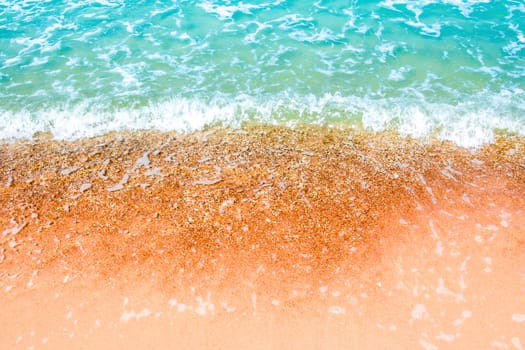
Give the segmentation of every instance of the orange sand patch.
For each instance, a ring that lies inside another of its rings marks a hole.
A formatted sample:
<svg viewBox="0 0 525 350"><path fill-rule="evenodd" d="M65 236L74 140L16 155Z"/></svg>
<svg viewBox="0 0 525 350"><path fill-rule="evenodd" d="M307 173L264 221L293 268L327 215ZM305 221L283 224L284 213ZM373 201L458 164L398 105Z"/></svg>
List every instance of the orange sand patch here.
<svg viewBox="0 0 525 350"><path fill-rule="evenodd" d="M507 138L474 153L437 140L430 144L386 134L372 134L324 128L297 128L250 127L243 130L214 129L189 135L152 133L117 134L69 143L44 139L0 145L0 309L0 345L9 348L176 348L313 348L452 348L525 347L524 328L525 306L525 160L523 139Z"/></svg>

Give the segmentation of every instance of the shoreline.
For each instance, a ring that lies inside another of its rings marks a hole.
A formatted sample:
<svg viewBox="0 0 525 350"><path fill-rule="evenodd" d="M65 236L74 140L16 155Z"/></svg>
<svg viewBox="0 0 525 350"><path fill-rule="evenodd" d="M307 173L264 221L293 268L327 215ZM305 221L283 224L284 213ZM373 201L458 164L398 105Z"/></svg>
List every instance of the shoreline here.
<svg viewBox="0 0 525 350"><path fill-rule="evenodd" d="M525 293L525 218L525 138L505 137L474 152L440 140L428 143L387 133L374 133L319 127L287 127L249 126L242 129L215 128L190 134L151 132L118 133L70 142L39 139L0 144L0 209L1 251L0 261L1 326L5 331L0 343L18 349L37 344L35 332L40 336L37 348L65 348L82 344L101 345L116 333L124 335L107 348L133 344L139 336L166 347L175 339L167 333L179 334L178 341L201 348L240 348L259 336L261 347L285 348L293 343L307 348L324 339L328 345L380 348L395 343L400 348L429 345L457 348L467 344L488 347L493 342L525 344L519 337ZM25 310L42 309L39 317ZM322 336L317 340L313 335L321 330ZM303 334L303 339L293 338L292 334Z"/></svg>

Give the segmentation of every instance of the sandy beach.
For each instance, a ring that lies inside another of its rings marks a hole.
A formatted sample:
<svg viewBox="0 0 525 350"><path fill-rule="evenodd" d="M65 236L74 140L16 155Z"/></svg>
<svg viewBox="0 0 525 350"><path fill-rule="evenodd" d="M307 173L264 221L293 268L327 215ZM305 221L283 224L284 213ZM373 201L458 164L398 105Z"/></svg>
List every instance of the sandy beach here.
<svg viewBox="0 0 525 350"><path fill-rule="evenodd" d="M411 139L388 133L379 134L324 127L275 127L254 125L238 129L213 128L189 134L150 132L118 133L70 142L52 140L45 135L0 145L0 347L4 349L292 349L336 349L340 348L401 349L525 348L525 139L509 135L477 150L464 149L447 142Z"/></svg>

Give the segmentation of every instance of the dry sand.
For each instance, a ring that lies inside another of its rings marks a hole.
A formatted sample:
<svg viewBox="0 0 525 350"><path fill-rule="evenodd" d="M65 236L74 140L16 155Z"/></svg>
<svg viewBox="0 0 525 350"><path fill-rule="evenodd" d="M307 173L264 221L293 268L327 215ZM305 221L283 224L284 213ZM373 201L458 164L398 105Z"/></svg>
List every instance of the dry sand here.
<svg viewBox="0 0 525 350"><path fill-rule="evenodd" d="M286 128L251 126L241 130L213 129L188 135L145 132L115 134L72 142L59 142L44 138L0 145L0 349L338 349L343 348L404 349L525 348L525 139L508 137L474 152L438 141L424 142L387 135L326 128Z"/></svg>

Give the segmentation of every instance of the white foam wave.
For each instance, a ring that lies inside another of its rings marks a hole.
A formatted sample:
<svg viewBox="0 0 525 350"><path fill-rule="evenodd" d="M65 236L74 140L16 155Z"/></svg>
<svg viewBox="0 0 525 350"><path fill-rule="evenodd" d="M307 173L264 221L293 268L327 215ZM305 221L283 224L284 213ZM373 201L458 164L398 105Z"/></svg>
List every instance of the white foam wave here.
<svg viewBox="0 0 525 350"><path fill-rule="evenodd" d="M394 129L405 135L420 138L435 136L442 140L451 141L458 145L469 148L475 148L485 144L494 142L496 131L501 130L525 136L525 105L520 97L515 97L512 92L504 91L500 95L476 96L470 100L453 105L441 103L410 103L400 100L386 99L369 106L363 117L362 122L365 128L375 131L382 131Z"/></svg>
<svg viewBox="0 0 525 350"><path fill-rule="evenodd" d="M102 108L93 108L86 104L80 104L75 106L49 109L33 113L25 111L15 113L7 111L0 112L0 139L31 138L36 132L51 132L55 138L63 140L71 140L99 135L113 131L132 131L150 129L165 131L175 130L183 132L191 132L217 122L222 122L228 125L234 125L233 119L237 117L235 103L225 104L215 103L211 105L198 100L181 98L153 104L140 108L110 110Z"/></svg>
<svg viewBox="0 0 525 350"><path fill-rule="evenodd" d="M281 4L285 0L277 0L273 2L263 3L257 5L255 4L247 4L240 2L235 5L225 4L221 1L215 1L208 0L200 2L197 6L198 6L208 13L213 14L220 20L229 20L238 12L249 15L253 13L251 12L258 9L263 9Z"/></svg>
<svg viewBox="0 0 525 350"><path fill-rule="evenodd" d="M490 3L492 0L422 0L384 0L378 5L380 6L394 10L396 10L395 5L403 5L419 11L423 8L429 5L436 4L445 4L455 6L459 9L463 16L468 17L474 10L475 6L484 3Z"/></svg>
<svg viewBox="0 0 525 350"><path fill-rule="evenodd" d="M302 123L326 125L346 125L376 132L395 130L404 135L419 138L437 137L470 148L493 142L498 129L525 136L525 91L504 91L498 95L474 96L471 100L455 104L436 103L402 98L391 98L377 99L327 94L323 96L292 96L285 94L263 98L257 98L245 95L219 97L209 100L181 97L154 103L138 108L127 108L115 109L90 106L86 104L43 110L37 113L25 111L20 112L0 111L0 139L30 138L37 132L50 132L58 139L69 140L94 136L113 131L132 131L148 129L167 131L191 132L215 124L238 127L245 121L274 125L286 125L291 126Z"/></svg>

